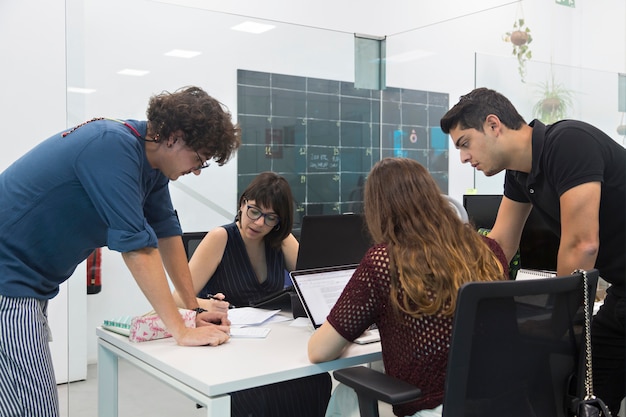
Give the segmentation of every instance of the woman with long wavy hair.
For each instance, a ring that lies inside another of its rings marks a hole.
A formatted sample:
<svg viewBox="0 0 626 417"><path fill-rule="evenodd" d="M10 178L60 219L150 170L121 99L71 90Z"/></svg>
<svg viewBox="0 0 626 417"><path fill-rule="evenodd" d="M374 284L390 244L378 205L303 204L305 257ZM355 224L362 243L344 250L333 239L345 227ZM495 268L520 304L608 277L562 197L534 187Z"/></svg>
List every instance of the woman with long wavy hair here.
<svg viewBox="0 0 626 417"><path fill-rule="evenodd" d="M366 223L375 244L366 254L323 325L311 337L308 347L309 359L313 362L322 362L337 358L345 347L373 324L377 326L381 336L383 360L386 373L420 387L423 395L419 400L394 407L394 413L399 416L441 416L446 368L455 304L459 287L466 282L504 280L509 271L504 254L495 241L480 235L469 225L463 222L441 193L435 181L425 168L416 161L405 158L385 158L375 165L367 178L364 198ZM333 409L340 397L352 397L344 392L350 389L341 385L334 394L327 415L344 415ZM352 409L358 412L355 399Z"/></svg>

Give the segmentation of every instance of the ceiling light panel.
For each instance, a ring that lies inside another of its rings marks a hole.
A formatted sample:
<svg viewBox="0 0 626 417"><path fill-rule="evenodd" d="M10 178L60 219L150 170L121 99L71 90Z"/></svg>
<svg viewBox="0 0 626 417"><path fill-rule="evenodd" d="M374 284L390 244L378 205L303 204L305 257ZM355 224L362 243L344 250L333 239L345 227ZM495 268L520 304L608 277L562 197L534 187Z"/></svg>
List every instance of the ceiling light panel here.
<svg viewBox="0 0 626 417"><path fill-rule="evenodd" d="M136 76L138 77L147 75L150 72L146 70L128 69L124 69L119 71L118 70L117 74L124 75L132 76Z"/></svg>
<svg viewBox="0 0 626 417"><path fill-rule="evenodd" d="M275 28L276 26L265 24L258 23L250 21L245 22L230 28L233 30L241 31L256 34L260 34L266 32Z"/></svg>
<svg viewBox="0 0 626 417"><path fill-rule="evenodd" d="M197 51L186 50L180 49L175 49L163 54L166 56L182 58L193 58L201 54L201 52Z"/></svg>
<svg viewBox="0 0 626 417"><path fill-rule="evenodd" d="M87 88L77 87L68 87L67 90L67 92L73 93L84 94L90 94L96 92L96 89Z"/></svg>

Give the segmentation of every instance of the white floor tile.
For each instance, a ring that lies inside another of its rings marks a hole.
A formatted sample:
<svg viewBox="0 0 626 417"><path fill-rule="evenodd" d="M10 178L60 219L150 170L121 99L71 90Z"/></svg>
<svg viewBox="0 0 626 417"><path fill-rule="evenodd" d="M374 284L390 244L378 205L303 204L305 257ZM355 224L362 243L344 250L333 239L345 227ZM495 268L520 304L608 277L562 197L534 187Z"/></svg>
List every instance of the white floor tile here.
<svg viewBox="0 0 626 417"><path fill-rule="evenodd" d="M196 417L205 415L204 410L196 407L195 402L123 360L119 361L119 416L145 417L168 417L172 416L181 417ZM60 404L60 417L97 417L97 365L88 365L87 380L58 385ZM393 417L391 407L381 403L380 412L381 417Z"/></svg>

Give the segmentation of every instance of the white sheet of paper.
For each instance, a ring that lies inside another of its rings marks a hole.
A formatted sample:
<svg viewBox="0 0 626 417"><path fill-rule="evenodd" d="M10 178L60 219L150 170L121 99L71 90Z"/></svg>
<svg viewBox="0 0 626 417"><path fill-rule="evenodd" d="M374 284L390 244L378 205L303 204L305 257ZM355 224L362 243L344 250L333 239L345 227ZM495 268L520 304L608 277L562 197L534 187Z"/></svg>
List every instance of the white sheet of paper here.
<svg viewBox="0 0 626 417"><path fill-rule="evenodd" d="M262 323L279 313L281 310L268 310L250 307L242 307L229 310L228 313L228 317L231 322L231 326L257 325Z"/></svg>
<svg viewBox="0 0 626 417"><path fill-rule="evenodd" d="M268 334L270 332L270 328L251 326L253 327L231 327L230 333L231 337L238 338L265 338Z"/></svg>

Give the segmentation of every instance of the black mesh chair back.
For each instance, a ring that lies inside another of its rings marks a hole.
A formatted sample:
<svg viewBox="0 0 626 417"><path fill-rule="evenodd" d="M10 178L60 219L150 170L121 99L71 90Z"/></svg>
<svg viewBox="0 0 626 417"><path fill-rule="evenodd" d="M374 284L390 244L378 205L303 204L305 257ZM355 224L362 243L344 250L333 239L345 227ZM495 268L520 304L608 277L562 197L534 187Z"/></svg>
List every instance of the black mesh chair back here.
<svg viewBox="0 0 626 417"><path fill-rule="evenodd" d="M195 250L207 233L208 232L188 232L183 233L182 237L184 248L189 261Z"/></svg>
<svg viewBox="0 0 626 417"><path fill-rule="evenodd" d="M582 390L581 383L571 378L582 370L581 352L584 320L582 304L582 274L576 274L571 276L517 281L467 283L460 289L453 327L447 371L443 415L447 417L562 417L568 416L568 393L579 395ZM587 271L591 306L594 299L598 276L598 270Z"/></svg>

